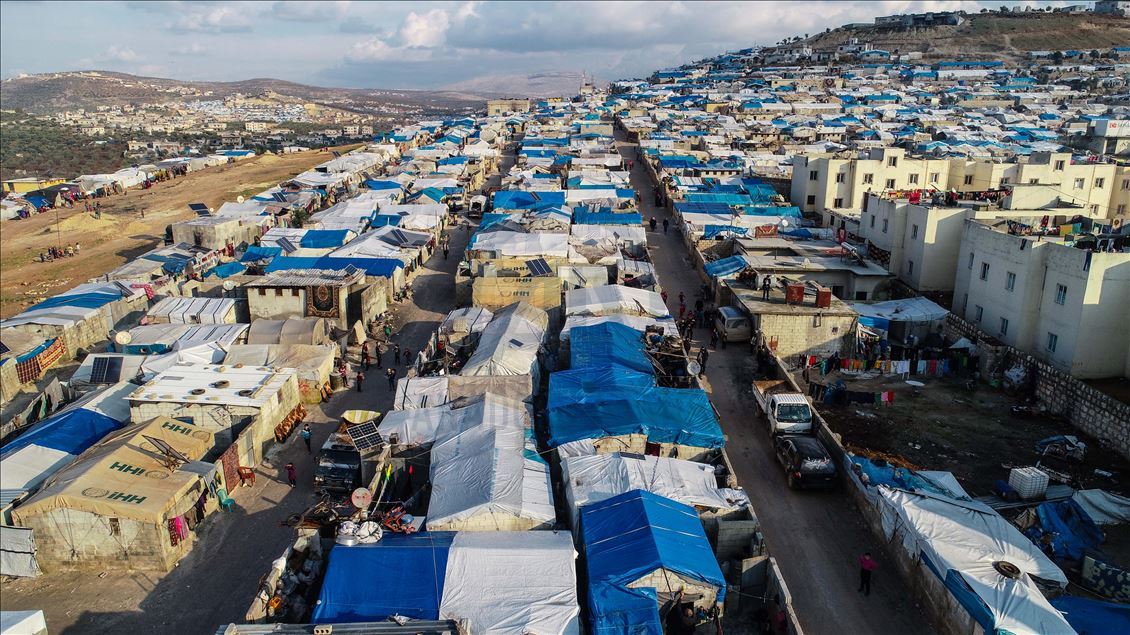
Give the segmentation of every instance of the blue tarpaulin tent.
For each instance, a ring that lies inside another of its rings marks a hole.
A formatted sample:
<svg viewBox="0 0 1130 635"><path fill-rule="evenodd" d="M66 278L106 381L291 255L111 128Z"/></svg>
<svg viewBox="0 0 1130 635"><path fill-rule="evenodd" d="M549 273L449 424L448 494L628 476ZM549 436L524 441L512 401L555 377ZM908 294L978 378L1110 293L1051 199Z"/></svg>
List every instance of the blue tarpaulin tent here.
<svg viewBox="0 0 1130 635"><path fill-rule="evenodd" d="M706 393L702 390L655 387L631 390L597 387L579 394L565 395L554 395L551 388L548 416L550 433L549 446L553 447L573 441L634 434L645 434L650 442L669 443L708 448L721 448L724 443L723 435Z"/></svg>
<svg viewBox="0 0 1130 635"><path fill-rule="evenodd" d="M94 291L55 296L47 299L28 308L28 311L67 306L74 307L96 309L118 300L124 296L121 292L107 288L103 288Z"/></svg>
<svg viewBox="0 0 1130 635"><path fill-rule="evenodd" d="M649 374L654 374L654 367L644 351L644 344L641 332L628 326L613 322L605 322L596 325L572 328L570 336L570 369L589 368L600 368L614 365Z"/></svg>
<svg viewBox="0 0 1130 635"><path fill-rule="evenodd" d="M638 226L642 224L642 216L637 213L592 212L591 212L579 210L574 212L574 222L577 224L600 225L629 225Z"/></svg>
<svg viewBox="0 0 1130 635"><path fill-rule="evenodd" d="M79 407L64 411L40 422L3 447L1 457L6 457L25 447L34 445L61 451L76 456L111 432L122 427L124 423L99 412Z"/></svg>
<svg viewBox="0 0 1130 635"><path fill-rule="evenodd" d="M714 278L727 275L741 271L747 266L747 262L744 256L737 255L725 258L704 264L704 271L709 277Z"/></svg>
<svg viewBox="0 0 1130 635"><path fill-rule="evenodd" d="M652 587L633 588L629 585L660 568L718 589L717 602L724 602L726 584L700 520L694 508L642 490L635 490L583 507L581 511L581 538L586 556L589 585L590 625L593 633L634 633L662 635L656 589ZM667 593L677 589L660 589Z"/></svg>
<svg viewBox="0 0 1130 635"><path fill-rule="evenodd" d="M439 607L443 592L448 554L455 532L424 532L417 534L401 534L386 532L379 543L351 546L335 546L330 552L321 592L311 620L316 623L378 622L396 614L415 619L434 620L439 618Z"/></svg>
<svg viewBox="0 0 1130 635"><path fill-rule="evenodd" d="M552 373L549 379L549 407L563 406L583 399L585 395L600 389L632 391L654 387L656 382L653 374L635 371L618 366L606 366L574 369Z"/></svg>
<svg viewBox="0 0 1130 635"><path fill-rule="evenodd" d="M240 259L240 262L253 262L265 259L270 259L282 255L282 248L278 247L259 246L253 245L248 247Z"/></svg>
<svg viewBox="0 0 1130 635"><path fill-rule="evenodd" d="M706 224L704 228L703 239L711 239L721 234L727 233L745 236L748 232L748 228L744 227L729 225Z"/></svg>
<svg viewBox="0 0 1130 635"><path fill-rule="evenodd" d="M372 179L364 181L364 185L371 190L397 190L402 189L402 185L396 181L382 180L370 180Z"/></svg>
<svg viewBox="0 0 1130 635"><path fill-rule="evenodd" d="M207 272L204 277L216 276L222 279L243 273L248 268L240 262L230 262L224 264L218 265Z"/></svg>
<svg viewBox="0 0 1130 635"><path fill-rule="evenodd" d="M303 248L333 248L342 246L345 243L348 236L348 230L343 229L331 230L322 230L312 229L306 231L300 239L300 246Z"/></svg>
<svg viewBox="0 0 1130 635"><path fill-rule="evenodd" d="M497 210L528 209L541 208L547 206L563 206L565 202L565 191L539 191L535 192L516 190L502 190L493 193L493 208Z"/></svg>
<svg viewBox="0 0 1130 635"><path fill-rule="evenodd" d="M1098 549L1104 538L1102 531L1077 502L1068 499L1055 502L1045 502L1036 507L1036 513L1039 520L1038 524L1024 532L1038 544L1042 535L1046 533L1051 535L1054 561L1080 562L1088 549Z"/></svg>
<svg viewBox="0 0 1130 635"><path fill-rule="evenodd" d="M1123 635L1130 632L1130 605L1096 600L1070 595L1061 595L1050 600L1051 605L1062 613L1072 628L1082 635Z"/></svg>

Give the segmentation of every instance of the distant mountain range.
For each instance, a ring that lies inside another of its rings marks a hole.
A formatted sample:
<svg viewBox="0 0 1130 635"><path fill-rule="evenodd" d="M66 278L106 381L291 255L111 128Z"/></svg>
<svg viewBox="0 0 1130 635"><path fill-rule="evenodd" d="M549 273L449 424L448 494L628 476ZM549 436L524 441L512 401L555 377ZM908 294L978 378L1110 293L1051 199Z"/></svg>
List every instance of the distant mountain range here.
<svg viewBox="0 0 1130 635"><path fill-rule="evenodd" d="M463 90L428 91L328 88L311 86L270 78L257 78L233 82L186 81L133 75L107 71L76 71L19 76L6 79L0 85L0 107L44 114L68 110L192 99L220 99L238 93L251 96L272 93L281 97L361 112L370 112L391 106L418 108L425 110L443 110L479 106L491 95L477 94Z"/></svg>
<svg viewBox="0 0 1130 635"><path fill-rule="evenodd" d="M498 96L530 97L569 96L576 95L585 77L580 71L555 71L527 75L515 74L486 75L451 84L445 87L451 91ZM608 85L606 81L594 79L589 75L589 80L600 86Z"/></svg>

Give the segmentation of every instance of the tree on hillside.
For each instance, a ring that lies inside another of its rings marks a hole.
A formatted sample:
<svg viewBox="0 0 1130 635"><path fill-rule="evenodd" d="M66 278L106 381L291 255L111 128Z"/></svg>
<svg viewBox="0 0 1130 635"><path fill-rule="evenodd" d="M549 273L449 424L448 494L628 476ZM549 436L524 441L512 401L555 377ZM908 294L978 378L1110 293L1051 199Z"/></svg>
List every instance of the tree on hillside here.
<svg viewBox="0 0 1130 635"><path fill-rule="evenodd" d="M1101 57L1101 53L1097 50L1092 50L1089 55L1091 59L1098 59Z"/></svg>
<svg viewBox="0 0 1130 635"><path fill-rule="evenodd" d="M1057 65L1061 65L1064 60L1064 54L1060 51L1055 51L1052 55L1052 61Z"/></svg>

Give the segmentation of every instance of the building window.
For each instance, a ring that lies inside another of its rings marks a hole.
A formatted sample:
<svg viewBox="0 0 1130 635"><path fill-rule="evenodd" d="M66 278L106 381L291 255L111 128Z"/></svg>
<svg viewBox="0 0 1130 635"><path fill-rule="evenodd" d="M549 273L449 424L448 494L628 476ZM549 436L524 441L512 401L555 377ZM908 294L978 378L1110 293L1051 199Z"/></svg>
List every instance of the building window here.
<svg viewBox="0 0 1130 635"><path fill-rule="evenodd" d="M1028 182L1029 184L1036 185L1040 182L1038 178L1030 178Z"/></svg>
<svg viewBox="0 0 1130 635"><path fill-rule="evenodd" d="M975 305L975 321L979 323L981 322L983 315L983 307L979 305Z"/></svg>
<svg viewBox="0 0 1130 635"><path fill-rule="evenodd" d="M291 290L291 296L294 297L299 297L299 289L295 288L294 288L292 289Z"/></svg>
<svg viewBox="0 0 1130 635"><path fill-rule="evenodd" d="M917 239L919 231L919 228L917 224L916 224L912 226L912 239Z"/></svg>
<svg viewBox="0 0 1130 635"><path fill-rule="evenodd" d="M1099 205L1097 204L1092 204L1090 207L1090 211L1093 215L1097 215L1099 209Z"/></svg>
<svg viewBox="0 0 1130 635"><path fill-rule="evenodd" d="M1000 335L1007 335L1009 323L1008 319L1002 317L1000 320Z"/></svg>
<svg viewBox="0 0 1130 635"><path fill-rule="evenodd" d="M1085 179L1081 178L1075 178L1074 181L1074 189L1083 189L1085 185Z"/></svg>
<svg viewBox="0 0 1130 635"><path fill-rule="evenodd" d="M967 310L968 296L968 294L963 294L962 309L962 314L966 314Z"/></svg>
<svg viewBox="0 0 1130 635"><path fill-rule="evenodd" d="M898 163L898 158L894 156L888 158L888 163L886 164L890 167L897 167Z"/></svg>
<svg viewBox="0 0 1130 635"><path fill-rule="evenodd" d="M1124 179L1122 180L1121 189L1124 190L1130 190L1130 179Z"/></svg>
<svg viewBox="0 0 1130 635"><path fill-rule="evenodd" d="M836 174L835 182L838 183L844 183L846 177L845 173L841 172L840 172Z"/></svg>
<svg viewBox="0 0 1130 635"><path fill-rule="evenodd" d="M1003 185L1009 184L1011 178L1007 177L1002 177L1001 182L1002 186Z"/></svg>
<svg viewBox="0 0 1130 635"><path fill-rule="evenodd" d="M264 288L259 288L258 290L258 294L261 296L265 296L266 294L266 289Z"/></svg>
<svg viewBox="0 0 1130 635"><path fill-rule="evenodd" d="M882 231L883 233L887 233L889 224L889 220L884 218L883 222Z"/></svg>
<svg viewBox="0 0 1130 635"><path fill-rule="evenodd" d="M974 253L970 252L968 260L967 268L969 269L973 269L974 257Z"/></svg>
<svg viewBox="0 0 1130 635"><path fill-rule="evenodd" d="M818 179L818 171L810 171L809 174L809 180L812 181L817 181Z"/></svg>
<svg viewBox="0 0 1130 635"><path fill-rule="evenodd" d="M894 179L887 179L886 182L886 189L891 190L895 189L896 185L896 180Z"/></svg>
<svg viewBox="0 0 1130 635"><path fill-rule="evenodd" d="M814 195L808 195L806 201L808 205L814 205L816 201L816 196Z"/></svg>
<svg viewBox="0 0 1130 635"><path fill-rule="evenodd" d="M1013 291L1015 286L1016 276L1015 272L1006 272L1006 290Z"/></svg>
<svg viewBox="0 0 1130 635"><path fill-rule="evenodd" d="M839 208L843 207L843 198L835 198L834 201L834 206L835 208Z"/></svg>
<svg viewBox="0 0 1130 635"><path fill-rule="evenodd" d="M983 280L987 280L987 278L990 267L989 263L981 262L980 279Z"/></svg>
<svg viewBox="0 0 1130 635"><path fill-rule="evenodd" d="M1094 182L1094 188L1099 189L1100 189L1104 188L1105 182L1105 178L1096 178Z"/></svg>
<svg viewBox="0 0 1130 635"><path fill-rule="evenodd" d="M1065 170L1064 169L1065 165L1065 161L1063 160L1057 160L1054 164L1054 170L1059 171Z"/></svg>
<svg viewBox="0 0 1130 635"><path fill-rule="evenodd" d="M914 272L914 263L912 260L908 260L908 269L907 273L912 276Z"/></svg>
<svg viewBox="0 0 1130 635"><path fill-rule="evenodd" d="M875 175L866 172L863 176L863 184L873 184L873 176ZM1130 188L1126 187L1124 182L1124 189L1130 189ZM1130 180L1126 181L1130 183Z"/></svg>
<svg viewBox="0 0 1130 635"><path fill-rule="evenodd" d="M919 182L919 175L917 174L910 174L908 177L908 182L911 184L918 184Z"/></svg>
<svg viewBox="0 0 1130 635"><path fill-rule="evenodd" d="M965 175L964 177L963 184L966 185L972 185L973 181L973 175Z"/></svg>
<svg viewBox="0 0 1130 635"><path fill-rule="evenodd" d="M940 179L940 173L934 172L936 173L931 173L929 177L930 183L938 183Z"/></svg>
<svg viewBox="0 0 1130 635"><path fill-rule="evenodd" d="M873 214L870 218L870 227L874 229L875 225L876 218Z"/></svg>
<svg viewBox="0 0 1130 635"><path fill-rule="evenodd" d="M855 294L855 300L859 301L863 301L867 300L867 292L863 291L857 291Z"/></svg>
<svg viewBox="0 0 1130 635"><path fill-rule="evenodd" d="M1119 204L1117 207L1117 212L1118 214L1122 214L1126 212L1126 208L1127 208L1126 204Z"/></svg>
<svg viewBox="0 0 1130 635"><path fill-rule="evenodd" d="M1065 305L1066 300L1067 288L1066 286L1061 284L1057 284L1055 296L1055 303L1061 305Z"/></svg>
<svg viewBox="0 0 1130 635"><path fill-rule="evenodd" d="M281 297L283 295L283 291L281 288L277 288L275 289L274 289L276 298L277 297Z"/></svg>
<svg viewBox="0 0 1130 635"><path fill-rule="evenodd" d="M1047 335L1046 345L1046 349L1050 352L1054 353L1056 350L1058 342L1058 337L1055 333L1048 332Z"/></svg>

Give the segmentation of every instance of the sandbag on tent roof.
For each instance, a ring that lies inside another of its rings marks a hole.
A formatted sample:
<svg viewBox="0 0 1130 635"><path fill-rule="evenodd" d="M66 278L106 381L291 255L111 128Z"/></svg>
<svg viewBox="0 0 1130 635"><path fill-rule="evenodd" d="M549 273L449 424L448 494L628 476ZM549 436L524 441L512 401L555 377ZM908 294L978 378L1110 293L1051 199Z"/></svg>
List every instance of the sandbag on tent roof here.
<svg viewBox="0 0 1130 635"><path fill-rule="evenodd" d="M129 402L125 399L137 386L126 381L111 386L91 393L52 416L35 424L14 440L0 448L0 490L17 492L31 490L108 434L126 425L130 419Z"/></svg>
<svg viewBox="0 0 1130 635"><path fill-rule="evenodd" d="M575 563L576 554L569 533L540 532L460 532L451 543L440 607L441 618L467 621L471 633L518 635L533 633L540 635L571 635L580 632Z"/></svg>
<svg viewBox="0 0 1130 635"><path fill-rule="evenodd" d="M644 351L643 335L638 331L627 326L610 322L591 326L577 328L572 331L570 342L570 365L571 369L588 368L596 368L614 365L645 373L654 374L654 366Z"/></svg>
<svg viewBox="0 0 1130 635"><path fill-rule="evenodd" d="M459 374L466 376L507 375L525 375L538 376L538 353L544 341L548 320L548 313L524 302L517 302L495 313L494 318L482 331L478 346Z"/></svg>
<svg viewBox="0 0 1130 635"><path fill-rule="evenodd" d="M941 496L903 491L880 486L878 490L884 505L884 530L890 535L896 518L901 521L904 548L924 561L943 581L952 594L987 632L1006 632L1015 635L1069 635L1075 632L1049 603L1032 577L1037 577L1049 584L1065 587L1068 581L1062 571L1015 527L990 508L974 501L958 501ZM1001 561L1009 562L1019 568L1020 574L1017 578L1005 577L993 565Z"/></svg>
<svg viewBox="0 0 1130 635"><path fill-rule="evenodd" d="M553 447L574 441L643 433L650 442L668 443L705 448L721 448L724 444L724 438L706 393L698 389L682 389L659 387L649 387L628 391L617 389L597 389L573 395L550 395L548 414L550 436L548 444Z"/></svg>
<svg viewBox="0 0 1130 635"><path fill-rule="evenodd" d="M422 532L418 534L401 534L386 532L379 543L351 546L336 545L330 552L320 594L311 619L314 623L325 624L382 621L393 615L430 620L437 619L444 586L450 546L455 536L454 532Z"/></svg>
<svg viewBox="0 0 1130 635"><path fill-rule="evenodd" d="M725 597L726 583L697 514L693 508L642 490L635 490L584 507L581 512L581 541L584 546L588 571L590 626L594 633L645 633L661 635L657 591L672 595L688 583L707 591L716 591L711 603L722 603ZM650 585L634 586L638 581L657 571L663 571L666 588L657 589Z"/></svg>
<svg viewBox="0 0 1130 635"><path fill-rule="evenodd" d="M605 285L591 288L581 288L567 291L565 295L566 315L589 315L594 316L620 314L661 318L669 316L669 312L659 293L617 285Z"/></svg>
<svg viewBox="0 0 1130 635"><path fill-rule="evenodd" d="M644 490L687 505L715 510L730 510L748 507L750 500L744 491L728 488L719 488L714 466L674 458L618 453L568 457L562 460L562 480L574 531L579 528L580 511L584 506L634 490Z"/></svg>

